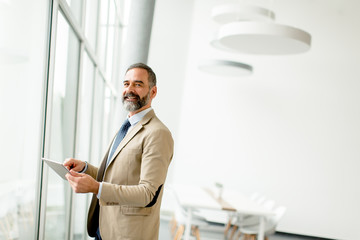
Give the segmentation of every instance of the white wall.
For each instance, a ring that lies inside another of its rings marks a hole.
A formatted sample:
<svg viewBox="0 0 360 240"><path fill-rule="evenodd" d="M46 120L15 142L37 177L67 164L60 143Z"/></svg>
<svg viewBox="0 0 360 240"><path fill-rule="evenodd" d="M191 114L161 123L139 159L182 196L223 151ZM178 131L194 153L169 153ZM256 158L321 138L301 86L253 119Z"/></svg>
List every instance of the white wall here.
<svg viewBox="0 0 360 240"><path fill-rule="evenodd" d="M181 114L180 110L182 103L185 79L187 58L190 36L190 31L189 26L191 26L194 0L158 0L156 1L148 62L148 63L156 73L158 81L158 92L156 98L153 100L152 105L157 115L167 126L171 130L175 143L175 153L174 160L169 169L168 181L172 181L174 162L176 162L177 142L179 133L180 119Z"/></svg>
<svg viewBox="0 0 360 240"><path fill-rule="evenodd" d="M171 179L176 182L208 184L219 181L229 188L236 188L245 192L259 191L289 208L279 226L278 231L338 239L360 239L360 233L357 228L360 211L360 175L356 172L360 167L360 110L359 106L360 74L359 62L360 58L360 15L356 13L360 8L360 2L353 0L322 1L282 0L273 1L278 23L299 27L311 33L313 38L311 50L304 54L288 56L259 56L225 53L210 47L208 43L218 25L211 20L211 8L222 0L194 0L194 12L180 12L191 8L189 1L173 1L157 1L156 16L163 16L161 21L155 19L149 63L155 65L161 81L168 81L159 91L159 96L155 108L176 132L176 148ZM212 76L197 70L199 60L213 58L235 60L254 65L254 75L243 78L229 78ZM185 26L190 32L189 47L186 53L187 40ZM252 1L267 6L270 1ZM180 32L176 26L182 21Z"/></svg>

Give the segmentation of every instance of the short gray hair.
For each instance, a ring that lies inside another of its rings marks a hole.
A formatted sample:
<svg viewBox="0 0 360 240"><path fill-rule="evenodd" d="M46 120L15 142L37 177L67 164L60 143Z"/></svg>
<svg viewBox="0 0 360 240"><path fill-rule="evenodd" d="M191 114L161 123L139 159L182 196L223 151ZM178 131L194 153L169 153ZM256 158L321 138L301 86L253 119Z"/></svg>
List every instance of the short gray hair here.
<svg viewBox="0 0 360 240"><path fill-rule="evenodd" d="M148 78L149 84L150 89L155 86L156 86L157 81L156 79L156 75L152 69L147 65L143 63L137 63L130 65L126 71L126 73L130 70L136 68L141 68L146 70L148 74Z"/></svg>

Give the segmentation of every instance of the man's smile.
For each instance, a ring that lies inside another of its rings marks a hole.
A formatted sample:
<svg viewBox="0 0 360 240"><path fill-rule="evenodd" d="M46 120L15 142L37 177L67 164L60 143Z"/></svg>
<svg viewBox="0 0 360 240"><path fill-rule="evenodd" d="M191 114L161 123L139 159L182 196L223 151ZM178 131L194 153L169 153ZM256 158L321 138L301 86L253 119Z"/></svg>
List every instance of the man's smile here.
<svg viewBox="0 0 360 240"><path fill-rule="evenodd" d="M124 96L124 100L132 102L137 101L141 98L138 96L138 95L130 93L131 94L127 94Z"/></svg>

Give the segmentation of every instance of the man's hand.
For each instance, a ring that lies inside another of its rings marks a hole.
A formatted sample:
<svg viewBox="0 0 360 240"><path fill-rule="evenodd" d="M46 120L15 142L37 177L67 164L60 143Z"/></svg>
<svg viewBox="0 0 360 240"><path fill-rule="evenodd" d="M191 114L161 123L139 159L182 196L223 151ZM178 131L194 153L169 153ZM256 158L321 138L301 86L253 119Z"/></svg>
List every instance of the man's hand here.
<svg viewBox="0 0 360 240"><path fill-rule="evenodd" d="M79 172L83 170L86 164L83 161L71 158L67 158L67 160L66 158L63 164L68 170L72 170L71 169L75 171Z"/></svg>
<svg viewBox="0 0 360 240"><path fill-rule="evenodd" d="M66 177L75 193L87 193L92 192L90 193L98 194L98 191L100 183L95 180L95 179L88 175L83 173L79 173L73 170L69 170L71 174L67 173Z"/></svg>

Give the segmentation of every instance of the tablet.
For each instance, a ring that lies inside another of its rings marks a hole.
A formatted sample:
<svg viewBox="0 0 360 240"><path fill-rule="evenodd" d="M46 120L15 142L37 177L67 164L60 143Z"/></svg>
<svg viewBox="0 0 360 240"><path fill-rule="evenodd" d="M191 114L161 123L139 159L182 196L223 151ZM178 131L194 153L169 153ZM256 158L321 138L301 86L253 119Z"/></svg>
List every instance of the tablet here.
<svg viewBox="0 0 360 240"><path fill-rule="evenodd" d="M43 161L47 163L47 165L53 169L59 176L66 180L67 180L65 176L68 173L70 173L68 169L61 163L56 162L52 160L44 158L42 158Z"/></svg>

